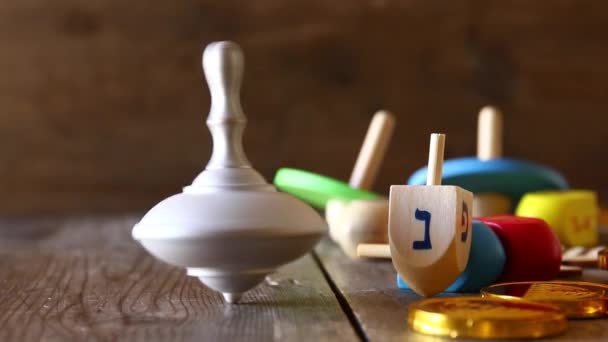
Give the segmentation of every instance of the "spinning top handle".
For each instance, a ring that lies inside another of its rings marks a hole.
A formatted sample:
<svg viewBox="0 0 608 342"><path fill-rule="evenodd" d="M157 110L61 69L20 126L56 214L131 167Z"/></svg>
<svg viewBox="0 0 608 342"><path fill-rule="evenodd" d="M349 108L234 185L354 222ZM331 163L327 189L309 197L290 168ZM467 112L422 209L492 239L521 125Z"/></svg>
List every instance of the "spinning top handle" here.
<svg viewBox="0 0 608 342"><path fill-rule="evenodd" d="M486 106L481 109L478 118L477 155L478 159L483 160L497 159L502 157L503 149L503 133L502 114L496 107Z"/></svg>
<svg viewBox="0 0 608 342"><path fill-rule="evenodd" d="M240 90L244 66L244 59L242 51L238 45L230 41L214 42L207 46L203 54L202 61L203 70L208 84L211 96L211 107L207 121L207 125L212 134L213 142L213 150L211 158L206 169L241 168L252 168L244 152L242 142L242 136L247 120L243 112L240 101Z"/></svg>

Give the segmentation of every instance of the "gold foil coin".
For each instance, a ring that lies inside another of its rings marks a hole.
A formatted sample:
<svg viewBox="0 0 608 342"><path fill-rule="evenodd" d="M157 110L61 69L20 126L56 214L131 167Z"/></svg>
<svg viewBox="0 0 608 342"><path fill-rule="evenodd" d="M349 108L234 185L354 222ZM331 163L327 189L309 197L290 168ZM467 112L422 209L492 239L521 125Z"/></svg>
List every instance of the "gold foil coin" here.
<svg viewBox="0 0 608 342"><path fill-rule="evenodd" d="M548 305L519 299L515 300L510 299L471 297L427 298L409 305L408 311L408 325L415 331L423 334L461 338L501 339L506 338L537 338L555 335L562 333L567 329L567 318L556 306Z"/></svg>
<svg viewBox="0 0 608 342"><path fill-rule="evenodd" d="M523 282L505 283L492 285L481 290L482 297L487 298L501 298L505 299L518 298L541 303L550 304L557 306L570 318L592 318L605 316L608 311L608 285L587 282L571 281L548 281L546 282Z"/></svg>

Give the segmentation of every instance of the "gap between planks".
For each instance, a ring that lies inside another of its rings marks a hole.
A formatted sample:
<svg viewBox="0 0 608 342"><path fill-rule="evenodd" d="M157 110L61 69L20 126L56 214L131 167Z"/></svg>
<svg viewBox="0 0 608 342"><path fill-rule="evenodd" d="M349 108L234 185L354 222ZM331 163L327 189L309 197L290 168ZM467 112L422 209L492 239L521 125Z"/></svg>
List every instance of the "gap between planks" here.
<svg viewBox="0 0 608 342"><path fill-rule="evenodd" d="M311 251L311 255L313 259L319 268L335 296L342 310L347 317L352 326L354 331L361 341L370 341L363 328L356 316L355 312L348 302L346 298L342 293L331 277L331 276L327 270L324 266L320 258L315 250Z"/></svg>

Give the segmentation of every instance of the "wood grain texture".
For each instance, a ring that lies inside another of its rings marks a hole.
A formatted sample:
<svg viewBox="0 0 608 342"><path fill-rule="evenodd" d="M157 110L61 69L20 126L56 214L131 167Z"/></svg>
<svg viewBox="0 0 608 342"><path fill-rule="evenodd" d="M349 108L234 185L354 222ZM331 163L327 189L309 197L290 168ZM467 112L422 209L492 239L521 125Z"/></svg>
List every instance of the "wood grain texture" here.
<svg viewBox="0 0 608 342"><path fill-rule="evenodd" d="M196 279L186 276L184 271L158 262L132 241L129 234L130 228L135 221L131 218L97 218L34 220L17 219L0 221L0 339L4 341L65 341L69 340L114 341L236 341L301 340L330 341L338 339L357 340L350 324L314 260L308 255L272 274L265 283L245 295L243 305L229 305L224 303L220 295L207 289Z"/></svg>
<svg viewBox="0 0 608 342"><path fill-rule="evenodd" d="M243 106L250 120L244 139L249 159L269 180L280 166L299 167L347 180L373 112L381 108L391 109L397 117L396 132L374 190L387 194L389 185L403 183L411 173L426 162L426 143L429 132L444 131L451 137L445 158L475 154L476 115L483 104L497 104L504 112L505 156L533 160L561 170L575 187L598 189L603 202L608 201L607 156L608 69L607 2L591 0L538 2L521 0L511 1L390 0L382 1L315 0L281 1L150 1L136 6L117 0L3 1L0 5L0 40L4 43L0 57L0 158L0 213L142 210L191 181L208 159L211 142L202 122L209 109L209 96L200 71L200 55L205 44L214 40L231 39L241 43L246 55Z"/></svg>
<svg viewBox="0 0 608 342"><path fill-rule="evenodd" d="M360 324L366 338L372 341L445 341L445 339L432 337L416 333L409 329L406 318L408 304L423 298L410 290L398 290L396 282L396 273L390 261L351 260L334 244L328 240L324 240L316 247L316 254L341 294L352 310L352 314ZM588 342L595 341L603 341L608 339L608 319L596 319L594 320L570 320L567 333L556 338L546 339L552 341ZM608 284L608 272L601 270L585 270L582 279L604 283ZM454 296L454 294L443 293L438 296ZM459 339L458 341L466 341L473 342L478 340Z"/></svg>

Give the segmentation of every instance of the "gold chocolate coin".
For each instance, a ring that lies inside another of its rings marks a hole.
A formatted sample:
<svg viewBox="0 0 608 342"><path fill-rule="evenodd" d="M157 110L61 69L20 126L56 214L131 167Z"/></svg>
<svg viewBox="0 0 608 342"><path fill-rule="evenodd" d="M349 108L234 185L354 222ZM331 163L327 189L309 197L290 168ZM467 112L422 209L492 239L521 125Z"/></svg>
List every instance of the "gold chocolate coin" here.
<svg viewBox="0 0 608 342"><path fill-rule="evenodd" d="M598 253L598 267L602 269L607 269L608 271L608 249L604 249Z"/></svg>
<svg viewBox="0 0 608 342"><path fill-rule="evenodd" d="M551 304L557 306L570 318L592 318L605 316L608 311L608 285L587 282L573 281L548 281L546 282L518 282L497 284L486 287L481 290L482 297L487 298L501 298L506 299L519 298L540 303Z"/></svg>
<svg viewBox="0 0 608 342"><path fill-rule="evenodd" d="M555 306L523 300L508 300L497 298L465 297L451 297L426 299L410 304L408 311L408 325L415 331L424 334L457 338L473 338L490 339L513 338L537 338L555 335L562 333L567 329L567 320L565 315Z"/></svg>

